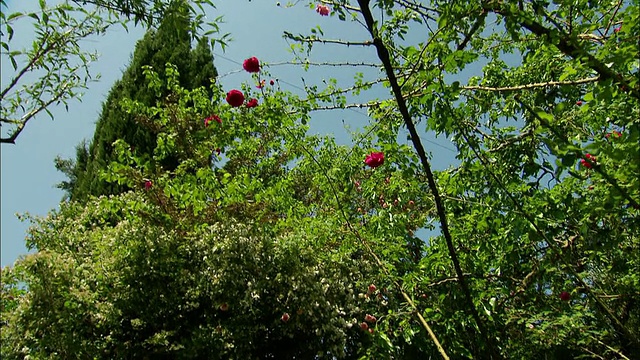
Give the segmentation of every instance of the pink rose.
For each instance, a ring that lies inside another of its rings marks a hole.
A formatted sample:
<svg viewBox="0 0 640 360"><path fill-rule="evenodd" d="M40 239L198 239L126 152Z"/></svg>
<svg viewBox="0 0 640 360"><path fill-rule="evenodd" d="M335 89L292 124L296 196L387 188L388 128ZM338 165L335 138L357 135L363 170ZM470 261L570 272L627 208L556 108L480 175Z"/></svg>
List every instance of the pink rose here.
<svg viewBox="0 0 640 360"><path fill-rule="evenodd" d="M365 164L373 168L375 168L383 164L384 162L384 153L382 152L371 152L370 154L366 156L365 160Z"/></svg>
<svg viewBox="0 0 640 360"><path fill-rule="evenodd" d="M144 186L145 190L149 190L153 185L152 181L148 180L146 180L144 184Z"/></svg>
<svg viewBox="0 0 640 360"><path fill-rule="evenodd" d="M372 323L374 323L378 320L375 317L369 314L368 313L365 317L365 322Z"/></svg>
<svg viewBox="0 0 640 360"><path fill-rule="evenodd" d="M256 57L252 57L245 60L244 59L243 66L244 70L251 73L256 73L260 71L260 66L259 61Z"/></svg>
<svg viewBox="0 0 640 360"><path fill-rule="evenodd" d="M226 97L226 101L233 107L237 107L241 106L244 102L245 99L243 93L240 91L235 89L228 92Z"/></svg>
<svg viewBox="0 0 640 360"><path fill-rule="evenodd" d="M316 11L322 16L328 16L330 12L329 6L318 4L316 8Z"/></svg>

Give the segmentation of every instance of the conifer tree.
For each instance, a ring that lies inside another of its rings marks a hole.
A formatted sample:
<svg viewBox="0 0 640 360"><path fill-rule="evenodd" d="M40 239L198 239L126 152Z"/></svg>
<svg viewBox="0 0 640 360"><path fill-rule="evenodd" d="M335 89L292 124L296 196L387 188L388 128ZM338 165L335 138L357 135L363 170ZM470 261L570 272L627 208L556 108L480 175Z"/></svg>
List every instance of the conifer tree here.
<svg viewBox="0 0 640 360"><path fill-rule="evenodd" d="M77 145L75 161L56 158L56 168L69 178L57 186L65 191L68 199L82 202L92 195L97 196L121 193L129 189L125 186L107 182L99 176L114 158L112 145L115 140L122 139L132 147L137 154L151 156L156 145L156 135L147 127L140 125L134 116L122 110L120 104L123 99L127 98L150 106L168 94L157 94L145 85L144 66L150 66L162 76L167 62L175 65L180 74L180 85L188 89L203 87L208 88L217 73L213 63L213 57L207 40L203 38L198 41L196 46L192 49L191 21L187 4L184 0L176 0L171 3L165 17L157 29L149 30L136 46L130 65L124 72L122 78L113 85L103 105L102 111L97 122L93 139L89 144L85 141ZM166 168L175 168L178 162L174 159L161 164Z"/></svg>

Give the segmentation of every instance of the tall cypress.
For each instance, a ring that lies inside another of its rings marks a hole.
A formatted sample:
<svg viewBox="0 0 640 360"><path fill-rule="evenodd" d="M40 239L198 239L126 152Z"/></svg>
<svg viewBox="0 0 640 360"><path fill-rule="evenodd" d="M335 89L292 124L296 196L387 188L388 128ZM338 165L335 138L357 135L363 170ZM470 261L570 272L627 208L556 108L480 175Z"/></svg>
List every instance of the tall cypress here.
<svg viewBox="0 0 640 360"><path fill-rule="evenodd" d="M159 98L157 94L146 87L143 67L149 65L162 77L167 63L175 64L180 74L180 85L187 89L193 89L203 86L207 89L217 74L213 61L213 56L207 40L203 38L192 48L191 20L185 0L175 0L169 6L164 18L157 29L149 30L137 44L129 67L123 73L122 78L113 85L103 105L102 111L97 122L93 139L89 144L82 142L76 148L76 161L56 159L56 168L67 175L68 179L57 186L66 191L66 196L71 200L83 202L90 196L117 194L129 190L126 186L106 182L100 178L100 173L115 159L112 143L121 138L133 147L138 155L151 155L156 146L156 134L136 121L135 116L121 109L120 102L126 98L148 105L154 105ZM171 168L178 165L170 160L165 166ZM160 99L168 94L160 94Z"/></svg>

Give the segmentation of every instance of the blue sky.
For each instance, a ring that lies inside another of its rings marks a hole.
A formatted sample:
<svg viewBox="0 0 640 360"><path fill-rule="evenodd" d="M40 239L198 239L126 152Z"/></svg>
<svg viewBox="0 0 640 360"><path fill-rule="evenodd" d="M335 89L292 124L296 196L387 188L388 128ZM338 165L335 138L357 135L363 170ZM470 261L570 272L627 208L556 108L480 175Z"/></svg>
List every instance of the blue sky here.
<svg viewBox="0 0 640 360"><path fill-rule="evenodd" d="M130 28L128 33L120 27L114 27L104 36L84 41L83 46L96 49L102 56L91 68L103 77L97 82L91 83L81 102L71 102L68 113L63 107L52 108L54 121L45 114L33 119L19 137L15 145L1 144L1 266L11 265L21 254L26 254L25 235L29 224L18 220L14 214L28 212L34 215L44 215L57 207L64 193L54 186L65 178L54 167L54 157L73 158L77 144L84 139L90 139L104 99L114 81L119 78L129 61L136 42L145 33L139 28ZM221 14L226 22L220 25L222 33L231 33L233 40L223 54L220 46L214 49L215 63L225 87L239 88L242 83L252 79L242 70L241 63L246 57L257 56L264 64L291 61L290 45L282 38L283 31L307 34L317 25L321 26L327 38L357 41L369 40L368 33L357 24L341 22L335 17L322 17L301 2L293 8L277 7L276 1L216 0L217 8L206 12L210 22ZM294 65L279 65L266 68L280 83L283 89L302 94L303 78L306 84L318 84L321 88L323 79L336 78L339 85L347 87L353 80L354 68L313 67L307 72ZM364 109L314 113L311 124L313 133L334 134L339 143L348 143L349 139L344 127L344 123L356 128L369 123ZM348 48L337 45L316 45L311 53L314 61L379 62L373 48ZM443 169L453 162L452 145L444 139L436 139L430 134L424 134L425 145L434 155L434 168ZM30 46L32 28L28 22L15 27L14 47ZM13 69L3 55L0 65L2 84L6 84L13 75ZM8 2L8 13L37 7L37 2ZM380 89L368 95L386 99L387 91ZM365 78L373 79L382 76L375 69L368 71Z"/></svg>

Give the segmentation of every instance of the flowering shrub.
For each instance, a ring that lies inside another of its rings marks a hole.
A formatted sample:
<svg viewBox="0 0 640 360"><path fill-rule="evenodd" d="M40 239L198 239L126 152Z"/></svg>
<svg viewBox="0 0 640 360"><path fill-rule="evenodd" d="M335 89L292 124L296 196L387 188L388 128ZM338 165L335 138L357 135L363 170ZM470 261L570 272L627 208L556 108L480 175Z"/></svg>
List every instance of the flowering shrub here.
<svg viewBox="0 0 640 360"><path fill-rule="evenodd" d="M369 342L347 326L353 318L365 316L359 308L355 291L356 282L363 279L367 265L335 253L322 262L303 235L257 237L254 225L237 223L230 218L207 225L165 223L152 225L150 221L163 211L140 194L129 193L115 197L94 199L86 207L73 203L63 204L60 211L36 222L49 225L32 229L30 240L40 251L28 256L17 265L16 271L39 281L56 282L60 287L40 286L31 281L30 291L21 298L7 326L3 325L3 339L22 337L20 348L12 350L25 356L38 353L40 345L47 344L60 353L82 353L99 359L105 352L116 352L124 358L137 358L140 353L168 356L177 348L188 349L193 356L206 358L211 354L232 358L259 356L284 359L313 357L319 350L339 357L360 352ZM185 330L190 335L182 337L168 336ZM81 342L77 335L81 328L83 333ZM79 248L83 256L73 255ZM137 212L145 212L147 216L140 217ZM51 266L40 266L51 261ZM124 341L135 338L141 341Z"/></svg>

